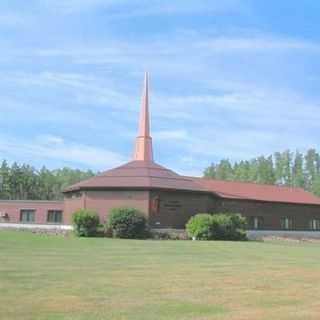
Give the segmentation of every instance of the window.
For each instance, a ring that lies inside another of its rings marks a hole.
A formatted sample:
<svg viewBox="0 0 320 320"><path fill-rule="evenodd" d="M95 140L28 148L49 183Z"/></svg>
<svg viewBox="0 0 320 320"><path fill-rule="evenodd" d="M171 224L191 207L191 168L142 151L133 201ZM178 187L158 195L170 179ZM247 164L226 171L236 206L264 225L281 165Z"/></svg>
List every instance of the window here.
<svg viewBox="0 0 320 320"><path fill-rule="evenodd" d="M24 209L20 211L20 222L27 223L31 223L35 222L35 210L29 209Z"/></svg>
<svg viewBox="0 0 320 320"><path fill-rule="evenodd" d="M309 223L309 226L310 230L320 230L320 220L318 219L311 219Z"/></svg>
<svg viewBox="0 0 320 320"><path fill-rule="evenodd" d="M5 222L7 222L9 220L9 216L8 213L4 212L0 212L0 221Z"/></svg>
<svg viewBox="0 0 320 320"><path fill-rule="evenodd" d="M293 219L289 217L282 217L280 220L280 225L281 229L286 230L294 229L293 228Z"/></svg>
<svg viewBox="0 0 320 320"><path fill-rule="evenodd" d="M256 230L261 229L263 229L263 226L264 222L263 217L253 216L254 217L250 217L250 226L251 228Z"/></svg>
<svg viewBox="0 0 320 320"><path fill-rule="evenodd" d="M47 222L50 223L61 223L62 221L62 211L58 210L49 210L47 216Z"/></svg>
<svg viewBox="0 0 320 320"><path fill-rule="evenodd" d="M75 198L79 198L83 195L82 194L81 192L76 192L72 193L72 196L70 196L74 199Z"/></svg>

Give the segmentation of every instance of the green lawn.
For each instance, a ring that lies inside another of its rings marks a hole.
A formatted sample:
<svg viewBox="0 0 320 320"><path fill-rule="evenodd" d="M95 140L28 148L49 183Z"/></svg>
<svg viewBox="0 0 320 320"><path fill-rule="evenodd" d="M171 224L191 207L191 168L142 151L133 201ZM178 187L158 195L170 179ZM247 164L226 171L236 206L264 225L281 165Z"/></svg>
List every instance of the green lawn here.
<svg viewBox="0 0 320 320"><path fill-rule="evenodd" d="M272 242L268 243L250 242L244 243L222 242L162 241L143 241L103 239L83 239L36 235L29 233L10 232L0 231L0 320L73 319L77 320L106 319L155 320L168 319L225 319L244 320L319 319L320 315L320 244L306 243Z"/></svg>

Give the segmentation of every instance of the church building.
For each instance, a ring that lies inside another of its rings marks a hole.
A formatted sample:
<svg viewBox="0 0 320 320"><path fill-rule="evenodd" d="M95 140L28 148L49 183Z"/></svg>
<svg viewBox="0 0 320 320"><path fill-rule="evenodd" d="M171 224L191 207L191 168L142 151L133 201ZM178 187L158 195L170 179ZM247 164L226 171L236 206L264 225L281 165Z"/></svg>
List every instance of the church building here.
<svg viewBox="0 0 320 320"><path fill-rule="evenodd" d="M320 198L302 189L242 182L223 181L196 177L183 176L154 162L152 139L150 134L149 119L148 77L146 73L144 86L138 132L135 142L132 160L126 164L102 173L94 177L71 186L64 190L64 201L60 202L40 201L0 201L0 223L9 223L71 225L73 211L81 208L94 210L99 214L101 221L105 221L108 214L113 207L133 207L141 210L147 218L150 226L154 228L184 228L190 217L198 213L240 213L248 219L248 229L267 230L320 230Z"/></svg>

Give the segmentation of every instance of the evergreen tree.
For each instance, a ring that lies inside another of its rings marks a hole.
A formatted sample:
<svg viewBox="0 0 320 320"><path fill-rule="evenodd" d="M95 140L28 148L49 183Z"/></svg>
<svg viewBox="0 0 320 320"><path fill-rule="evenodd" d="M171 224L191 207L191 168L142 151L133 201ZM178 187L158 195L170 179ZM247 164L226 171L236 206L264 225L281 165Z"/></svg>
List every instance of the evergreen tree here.
<svg viewBox="0 0 320 320"><path fill-rule="evenodd" d="M232 180L233 178L233 169L231 164L229 160L227 159L223 160L221 160L221 161L216 167L216 178L222 180Z"/></svg>
<svg viewBox="0 0 320 320"><path fill-rule="evenodd" d="M204 177L211 178L216 178L216 167L214 163L211 163L211 165L205 169L204 173Z"/></svg>
<svg viewBox="0 0 320 320"><path fill-rule="evenodd" d="M319 171L318 167L319 159L319 155L316 151L315 149L309 149L306 154L305 157L305 167L307 180L306 183L306 187L308 190L312 190L312 187L316 179L317 175Z"/></svg>
<svg viewBox="0 0 320 320"><path fill-rule="evenodd" d="M7 162L4 160L1 165L0 172L0 198L3 199L10 199L10 195L11 191L10 186L10 167L9 167Z"/></svg>
<svg viewBox="0 0 320 320"><path fill-rule="evenodd" d="M295 154L294 161L292 171L293 186L296 187L306 188L305 187L305 182L304 165L304 161L303 154L298 151L297 150Z"/></svg>
<svg viewBox="0 0 320 320"><path fill-rule="evenodd" d="M263 156L249 160L232 163L228 160L223 160L216 164L211 164L204 172L205 177L227 180L243 181L270 184L283 185L294 187L300 187L310 191L320 196L320 154L314 149L310 149L304 154L298 151L294 153L288 150L282 152L277 152L272 156L267 157Z"/></svg>

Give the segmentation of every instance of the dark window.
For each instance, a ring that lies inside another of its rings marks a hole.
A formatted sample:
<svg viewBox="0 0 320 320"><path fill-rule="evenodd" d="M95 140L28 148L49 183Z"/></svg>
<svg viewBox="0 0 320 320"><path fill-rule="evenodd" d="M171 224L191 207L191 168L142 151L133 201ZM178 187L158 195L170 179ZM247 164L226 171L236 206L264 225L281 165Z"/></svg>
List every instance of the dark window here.
<svg viewBox="0 0 320 320"><path fill-rule="evenodd" d="M251 218L250 216L250 226L251 228L256 230L263 229L264 224L264 220L263 217L256 216L252 216Z"/></svg>
<svg viewBox="0 0 320 320"><path fill-rule="evenodd" d="M0 221L8 221L9 220L9 216L8 213L4 212L0 212Z"/></svg>
<svg viewBox="0 0 320 320"><path fill-rule="evenodd" d="M72 198L79 198L83 195L82 194L81 192L75 192L73 193L72 194Z"/></svg>
<svg viewBox="0 0 320 320"><path fill-rule="evenodd" d="M320 230L320 220L318 219L311 219L309 223L309 226L310 230Z"/></svg>
<svg viewBox="0 0 320 320"><path fill-rule="evenodd" d="M31 223L35 222L35 210L28 209L24 209L20 211L20 222L27 223Z"/></svg>
<svg viewBox="0 0 320 320"><path fill-rule="evenodd" d="M286 230L294 229L293 228L293 219L289 217L282 217L280 220L280 225L281 229Z"/></svg>
<svg viewBox="0 0 320 320"><path fill-rule="evenodd" d="M47 222L52 223L61 223L62 221L62 211L58 210L49 210L47 216Z"/></svg>

